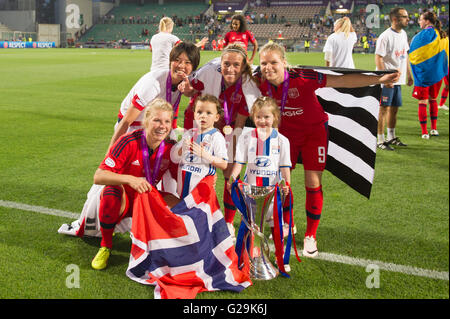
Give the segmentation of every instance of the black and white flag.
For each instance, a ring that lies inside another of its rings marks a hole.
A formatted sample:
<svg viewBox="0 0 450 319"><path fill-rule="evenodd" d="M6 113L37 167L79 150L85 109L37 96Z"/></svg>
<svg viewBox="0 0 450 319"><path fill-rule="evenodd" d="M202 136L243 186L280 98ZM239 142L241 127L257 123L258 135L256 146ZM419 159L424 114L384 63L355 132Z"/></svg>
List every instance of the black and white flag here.
<svg viewBox="0 0 450 319"><path fill-rule="evenodd" d="M329 117L329 142L326 169L341 180L365 197L370 198L371 190L374 178L377 143L377 129L381 91L380 85L347 89L323 88L316 90L317 97ZM298 66L302 69L311 69L322 73L339 75L353 73L361 73L369 75L390 73L394 71L371 71L352 69L305 66Z"/></svg>

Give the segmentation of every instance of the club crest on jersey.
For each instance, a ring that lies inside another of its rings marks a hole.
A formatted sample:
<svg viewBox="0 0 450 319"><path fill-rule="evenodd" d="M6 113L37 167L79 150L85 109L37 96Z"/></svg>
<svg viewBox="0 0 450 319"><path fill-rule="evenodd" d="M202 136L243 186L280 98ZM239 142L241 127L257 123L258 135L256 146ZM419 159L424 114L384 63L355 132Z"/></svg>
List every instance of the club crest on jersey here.
<svg viewBox="0 0 450 319"><path fill-rule="evenodd" d="M288 90L288 94L289 98L294 99L299 97L299 92L297 88L291 88Z"/></svg>
<svg viewBox="0 0 450 319"><path fill-rule="evenodd" d="M255 165L259 167L266 167L270 166L271 162L269 158L265 157L257 157L255 160Z"/></svg>
<svg viewBox="0 0 450 319"><path fill-rule="evenodd" d="M233 94L231 98L229 99L234 103L240 103L241 99L242 99L242 95L240 94Z"/></svg>
<svg viewBox="0 0 450 319"><path fill-rule="evenodd" d="M113 159L109 157L105 160L105 164L110 167L113 168L114 168L116 164L115 163Z"/></svg>

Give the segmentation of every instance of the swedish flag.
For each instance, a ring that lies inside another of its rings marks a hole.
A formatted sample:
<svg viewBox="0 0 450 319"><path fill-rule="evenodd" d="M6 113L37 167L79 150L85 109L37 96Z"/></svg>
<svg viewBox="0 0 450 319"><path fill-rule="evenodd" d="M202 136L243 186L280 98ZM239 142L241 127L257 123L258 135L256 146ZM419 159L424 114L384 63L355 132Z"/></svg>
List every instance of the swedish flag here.
<svg viewBox="0 0 450 319"><path fill-rule="evenodd" d="M409 57L414 78L415 86L426 87L430 86L440 81L448 72L448 41L444 41L447 39L441 39L439 32L433 28L427 28L418 33L412 40L410 47Z"/></svg>

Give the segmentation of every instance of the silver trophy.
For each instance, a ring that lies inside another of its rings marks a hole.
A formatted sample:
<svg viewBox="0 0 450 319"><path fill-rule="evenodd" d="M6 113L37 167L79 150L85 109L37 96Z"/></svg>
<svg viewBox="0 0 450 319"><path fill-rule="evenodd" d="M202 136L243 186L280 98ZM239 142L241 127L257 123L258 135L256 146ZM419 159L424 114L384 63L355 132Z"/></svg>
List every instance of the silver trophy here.
<svg viewBox="0 0 450 319"><path fill-rule="evenodd" d="M255 279L268 280L275 278L279 273L277 269L269 260L270 252L268 240L265 234L265 227L269 222L273 221L272 214L268 214L269 208L273 205L272 201L276 190L275 186L254 186L242 183L238 183L239 190L243 196L247 212L247 220L243 216L243 221L250 230L242 242L246 243L249 235L251 239L250 251L248 252L250 263L250 276Z"/></svg>

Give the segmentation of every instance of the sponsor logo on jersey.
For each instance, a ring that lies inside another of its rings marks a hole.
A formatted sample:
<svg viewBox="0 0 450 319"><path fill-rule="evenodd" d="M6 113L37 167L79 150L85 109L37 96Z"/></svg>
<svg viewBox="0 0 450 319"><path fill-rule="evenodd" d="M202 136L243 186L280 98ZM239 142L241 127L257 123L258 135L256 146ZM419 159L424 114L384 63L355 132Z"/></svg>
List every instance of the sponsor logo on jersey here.
<svg viewBox="0 0 450 319"><path fill-rule="evenodd" d="M303 108L298 108L286 107L284 112L282 112L282 116L289 117L301 115L303 114Z"/></svg>
<svg viewBox="0 0 450 319"><path fill-rule="evenodd" d="M197 166L191 165L186 165L186 164L182 166L182 170L197 174L201 174L202 170L202 168Z"/></svg>
<svg viewBox="0 0 450 319"><path fill-rule="evenodd" d="M136 160L131 163L131 164L136 166L140 166L139 160Z"/></svg>
<svg viewBox="0 0 450 319"><path fill-rule="evenodd" d="M255 165L259 167L266 167L270 166L271 162L269 158L265 157L257 157L255 160Z"/></svg>
<svg viewBox="0 0 450 319"><path fill-rule="evenodd" d="M185 161L189 163L193 163L196 159L197 158L194 154L190 153L185 156Z"/></svg>
<svg viewBox="0 0 450 319"><path fill-rule="evenodd" d="M249 171L252 175L268 177L272 176L276 176L278 172L275 170L270 170L254 169L250 169Z"/></svg>

